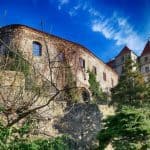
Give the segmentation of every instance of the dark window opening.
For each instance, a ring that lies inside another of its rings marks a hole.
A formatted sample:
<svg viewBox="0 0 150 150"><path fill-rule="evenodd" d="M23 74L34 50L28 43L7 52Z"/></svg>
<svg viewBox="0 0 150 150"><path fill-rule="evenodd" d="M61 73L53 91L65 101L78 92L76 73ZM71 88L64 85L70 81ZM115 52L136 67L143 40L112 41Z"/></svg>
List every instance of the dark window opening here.
<svg viewBox="0 0 150 150"><path fill-rule="evenodd" d="M80 66L81 68L85 68L85 60L81 58L79 58Z"/></svg>
<svg viewBox="0 0 150 150"><path fill-rule="evenodd" d="M33 49L32 50L33 56L41 56L42 54L42 45L41 44L37 42L33 42Z"/></svg>
<svg viewBox="0 0 150 150"><path fill-rule="evenodd" d="M148 57L145 57L144 60L146 63L148 61Z"/></svg>
<svg viewBox="0 0 150 150"><path fill-rule="evenodd" d="M90 101L90 95L88 91L87 90L83 90L82 93L82 97L84 102L89 103Z"/></svg>
<svg viewBox="0 0 150 150"><path fill-rule="evenodd" d="M95 66L93 66L93 72L96 76L97 73L97 70Z"/></svg>
<svg viewBox="0 0 150 150"><path fill-rule="evenodd" d="M106 78L106 74L107 73L103 72L103 80L106 81L107 79Z"/></svg>

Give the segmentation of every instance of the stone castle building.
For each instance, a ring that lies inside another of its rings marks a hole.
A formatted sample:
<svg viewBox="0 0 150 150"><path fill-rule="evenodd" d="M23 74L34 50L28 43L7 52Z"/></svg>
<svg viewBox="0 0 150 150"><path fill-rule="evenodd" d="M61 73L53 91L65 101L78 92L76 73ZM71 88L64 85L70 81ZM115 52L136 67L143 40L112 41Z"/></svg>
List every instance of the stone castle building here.
<svg viewBox="0 0 150 150"><path fill-rule="evenodd" d="M135 53L126 46L121 50L121 52L114 58L116 59L114 59L107 63L107 64L115 70L116 70L116 71L120 77L120 74L121 76L124 67L125 61L126 59L130 57L134 62L136 62L138 57Z"/></svg>
<svg viewBox="0 0 150 150"><path fill-rule="evenodd" d="M63 80L58 79L63 78L63 74L64 70L60 65L65 57L66 58L72 71L73 77L76 83L76 87L83 87L88 89L89 85L88 79L89 77L88 71L92 71L96 76L97 80L100 84L103 91L107 92L118 83L118 74L110 67L97 57L90 51L86 48L81 45L61 38L32 28L24 25L8 25L0 28L0 39L6 43L12 50L19 50L28 61L35 66L36 69L48 79L49 79L49 74L50 72L49 67L49 63L53 63L54 68L55 68L53 72L57 72L57 76L55 75L52 77L56 79L56 84L62 84ZM0 49L1 55L4 53L5 49L4 45L0 42ZM55 69L58 67L59 65L59 69Z"/></svg>
<svg viewBox="0 0 150 150"><path fill-rule="evenodd" d="M114 69L118 74L120 76L122 73L124 66L126 58L131 58L131 60L135 61L133 62L138 62L140 65L140 70L146 82L150 77L150 41L148 41L145 46L144 50L142 52L141 56L138 57L135 53L126 46L122 49L120 53L115 57L116 58L112 60L107 63L107 65L108 65Z"/></svg>

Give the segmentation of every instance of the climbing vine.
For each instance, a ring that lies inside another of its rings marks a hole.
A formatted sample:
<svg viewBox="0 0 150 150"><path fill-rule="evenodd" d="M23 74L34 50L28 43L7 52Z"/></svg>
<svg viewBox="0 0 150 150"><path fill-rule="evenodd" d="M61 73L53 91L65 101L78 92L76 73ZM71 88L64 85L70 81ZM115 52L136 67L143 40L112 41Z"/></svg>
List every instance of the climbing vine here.
<svg viewBox="0 0 150 150"><path fill-rule="evenodd" d="M102 90L99 83L96 79L96 77L94 73L90 71L88 71L89 75L89 81L88 79L89 83L89 86L90 84L89 89L91 92L93 101L97 103L105 102L103 101L106 99L106 95Z"/></svg>

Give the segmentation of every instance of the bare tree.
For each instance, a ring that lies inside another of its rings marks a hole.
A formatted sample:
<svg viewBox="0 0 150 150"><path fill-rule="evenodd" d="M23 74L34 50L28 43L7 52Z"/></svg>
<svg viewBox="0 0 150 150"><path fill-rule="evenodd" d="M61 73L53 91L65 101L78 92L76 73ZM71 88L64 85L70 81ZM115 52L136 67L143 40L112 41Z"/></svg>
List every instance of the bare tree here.
<svg viewBox="0 0 150 150"><path fill-rule="evenodd" d="M39 110L41 110L49 105L53 101L60 100L60 95L64 97L64 93L76 88L75 80L72 74L72 69L70 65L70 61L74 61L77 65L72 65L77 69L78 67L78 62L71 57L77 57L71 49L64 50L58 51L54 57L50 59L48 47L46 45L47 59L47 63L46 68L41 68L48 70L49 74L48 78L45 77L39 69L40 66L32 64L32 60L27 60L20 51L8 46L4 41L0 39L0 96L0 106L1 110L0 115L5 121L5 126L10 127L19 123L30 115L37 114ZM45 45L47 44L45 40Z"/></svg>

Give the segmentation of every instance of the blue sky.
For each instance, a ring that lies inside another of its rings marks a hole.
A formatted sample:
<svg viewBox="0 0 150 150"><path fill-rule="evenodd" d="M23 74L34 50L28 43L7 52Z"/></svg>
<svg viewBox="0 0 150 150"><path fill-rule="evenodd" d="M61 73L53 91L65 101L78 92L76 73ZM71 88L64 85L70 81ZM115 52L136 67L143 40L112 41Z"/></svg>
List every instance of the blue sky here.
<svg viewBox="0 0 150 150"><path fill-rule="evenodd" d="M135 52L139 55L141 52L147 40L150 35L150 0L0 0L0 26L11 24L24 24L41 30L41 19L44 24L44 30L48 32L64 38L81 44L91 50L93 53L106 62L117 55L118 52L126 45Z"/></svg>

